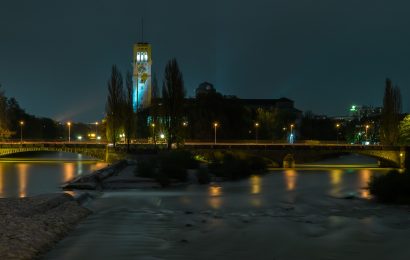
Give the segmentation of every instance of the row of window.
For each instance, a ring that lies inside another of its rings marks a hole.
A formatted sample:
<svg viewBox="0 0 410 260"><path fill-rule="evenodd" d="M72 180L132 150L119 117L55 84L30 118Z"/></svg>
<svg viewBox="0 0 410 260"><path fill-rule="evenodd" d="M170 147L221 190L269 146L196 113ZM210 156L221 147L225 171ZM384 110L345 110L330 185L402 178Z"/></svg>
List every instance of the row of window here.
<svg viewBox="0 0 410 260"><path fill-rule="evenodd" d="M137 52L137 62L142 61L148 61L148 53L146 52Z"/></svg>

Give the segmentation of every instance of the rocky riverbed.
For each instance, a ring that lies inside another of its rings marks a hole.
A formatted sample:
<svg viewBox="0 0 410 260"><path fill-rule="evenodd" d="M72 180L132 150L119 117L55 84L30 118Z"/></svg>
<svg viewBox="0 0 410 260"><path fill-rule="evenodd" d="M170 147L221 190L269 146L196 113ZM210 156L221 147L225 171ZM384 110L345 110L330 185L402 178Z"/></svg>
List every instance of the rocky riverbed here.
<svg viewBox="0 0 410 260"><path fill-rule="evenodd" d="M33 197L21 198L4 198L0 199L0 259L31 259L36 258L51 248L55 243L61 239L81 220L90 214L91 211L83 207L69 194L47 194Z"/></svg>

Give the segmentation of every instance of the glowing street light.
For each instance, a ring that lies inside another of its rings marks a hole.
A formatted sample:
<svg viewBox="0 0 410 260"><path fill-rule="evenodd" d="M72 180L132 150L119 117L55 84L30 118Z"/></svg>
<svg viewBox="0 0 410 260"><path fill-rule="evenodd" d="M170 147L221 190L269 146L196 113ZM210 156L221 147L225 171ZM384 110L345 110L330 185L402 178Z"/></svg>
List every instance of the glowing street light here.
<svg viewBox="0 0 410 260"><path fill-rule="evenodd" d="M97 122L95 122L95 135L98 136L98 127L99 123ZM97 143L98 139L98 138L95 139Z"/></svg>
<svg viewBox="0 0 410 260"><path fill-rule="evenodd" d="M22 144L23 140L23 129L24 121L20 121L20 138L22 140L20 140Z"/></svg>
<svg viewBox="0 0 410 260"><path fill-rule="evenodd" d="M68 141L71 142L71 122L67 122L68 128Z"/></svg>
<svg viewBox="0 0 410 260"><path fill-rule="evenodd" d="M367 125L365 127L365 134L366 142L368 139L368 128L371 126Z"/></svg>
<svg viewBox="0 0 410 260"><path fill-rule="evenodd" d="M152 133L154 145L156 145L155 129L155 123L152 123L151 126L153 130L152 129Z"/></svg>
<svg viewBox="0 0 410 260"><path fill-rule="evenodd" d="M259 124L257 121L254 125L255 129L255 142L258 143L258 132Z"/></svg>
<svg viewBox="0 0 410 260"><path fill-rule="evenodd" d="M289 143L293 143L294 142L294 138L293 131L294 124L291 124L290 127L290 132Z"/></svg>
<svg viewBox="0 0 410 260"><path fill-rule="evenodd" d="M213 123L214 129L214 144L216 144L216 132L218 125L218 123L216 122Z"/></svg>
<svg viewBox="0 0 410 260"><path fill-rule="evenodd" d="M184 135L184 143L187 136L187 130L188 122L186 121L185 120L182 124L182 125L184 129L183 133Z"/></svg>
<svg viewBox="0 0 410 260"><path fill-rule="evenodd" d="M337 145L339 142L338 140L339 136L338 138L339 134L339 131L340 125L338 122L336 125L337 132L336 135L337 139L336 137L337 141Z"/></svg>

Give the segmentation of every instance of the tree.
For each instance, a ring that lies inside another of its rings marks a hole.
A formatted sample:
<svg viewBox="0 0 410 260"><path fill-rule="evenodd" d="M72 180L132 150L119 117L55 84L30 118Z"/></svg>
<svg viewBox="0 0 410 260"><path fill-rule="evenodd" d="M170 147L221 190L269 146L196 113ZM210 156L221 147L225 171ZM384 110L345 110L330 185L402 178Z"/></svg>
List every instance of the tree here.
<svg viewBox="0 0 410 260"><path fill-rule="evenodd" d="M408 115L400 122L399 129L399 143L402 145L410 145L410 115Z"/></svg>
<svg viewBox="0 0 410 260"><path fill-rule="evenodd" d="M128 71L126 75L126 87L124 105L124 120L123 125L124 123L124 128L127 145L127 151L129 151L132 134L135 128L134 126L135 118L133 110L133 89L132 78L132 74Z"/></svg>
<svg viewBox="0 0 410 260"><path fill-rule="evenodd" d="M108 95L106 105L107 127L107 137L112 143L115 148L116 142L116 138L117 138L122 121L124 104L124 97L123 80L121 74L115 65L112 66L111 76L107 83L108 87Z"/></svg>
<svg viewBox="0 0 410 260"><path fill-rule="evenodd" d="M183 77L177 62L175 58L172 58L167 64L165 69L164 80L162 88L162 95L164 104L165 114L165 126L167 131L168 139L167 137L168 144L168 148L171 149L171 144L177 141L177 134L181 127L184 101L185 94L186 94L184 86Z"/></svg>
<svg viewBox="0 0 410 260"><path fill-rule="evenodd" d="M384 92L383 107L381 116L381 120L380 135L381 143L385 145L393 145L397 143L399 135L399 130L398 126L400 121L401 105L401 96L399 86L393 87L392 83L390 79L386 79L385 94Z"/></svg>
<svg viewBox="0 0 410 260"><path fill-rule="evenodd" d="M153 128L153 138L154 143L156 142L155 129L161 129L162 127L160 124L160 106L161 104L159 100L159 94L157 78L155 74L154 73L152 84L151 98L151 102L150 111L151 121L150 123L155 125L155 128Z"/></svg>

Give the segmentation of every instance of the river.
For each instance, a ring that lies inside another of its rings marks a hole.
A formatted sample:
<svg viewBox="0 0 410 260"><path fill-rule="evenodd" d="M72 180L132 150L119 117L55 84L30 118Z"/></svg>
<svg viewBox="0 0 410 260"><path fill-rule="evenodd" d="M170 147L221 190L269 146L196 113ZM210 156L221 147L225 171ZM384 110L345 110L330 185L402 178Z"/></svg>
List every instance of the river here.
<svg viewBox="0 0 410 260"><path fill-rule="evenodd" d="M0 163L0 198L9 197L24 197L47 193L61 192L60 185L83 173L89 173L97 169L104 167L106 163L97 161L89 157L85 157L79 154L75 154L60 152L37 152L33 153L22 153L10 158L1 158Z"/></svg>
<svg viewBox="0 0 410 260"><path fill-rule="evenodd" d="M403 259L410 259L410 248L402 244L410 239L410 219L408 215L409 207L401 207L381 205L368 200L369 194L366 188L371 176L384 173L388 169L378 169L376 160L360 156L351 155L310 164L298 165L303 168L274 170L265 175L234 182L226 182L210 185L190 185L178 188L107 191L97 194L97 199L89 201L85 206L95 212L46 255L45 259L221 259Z"/></svg>

